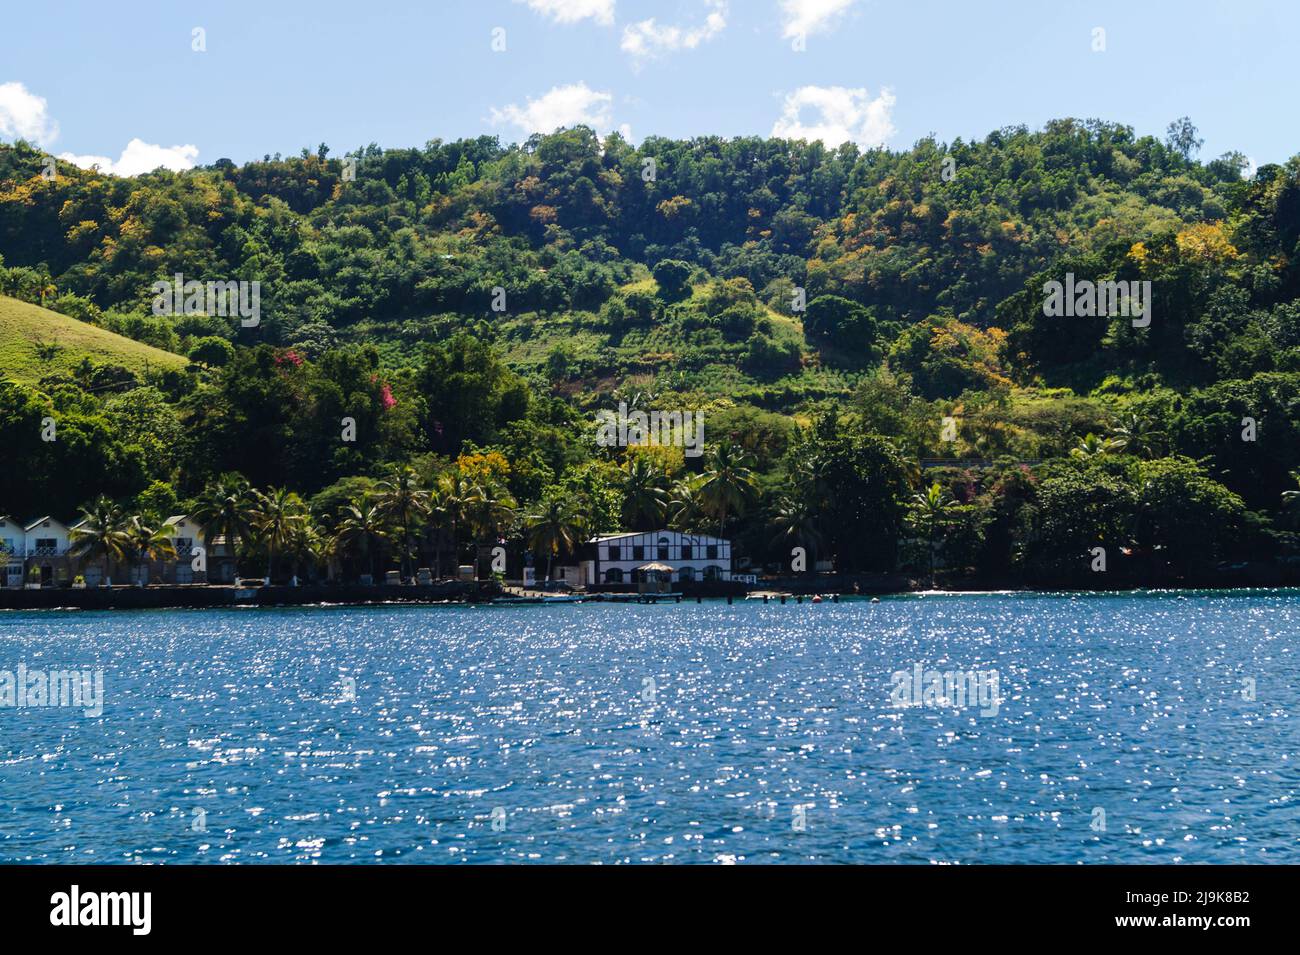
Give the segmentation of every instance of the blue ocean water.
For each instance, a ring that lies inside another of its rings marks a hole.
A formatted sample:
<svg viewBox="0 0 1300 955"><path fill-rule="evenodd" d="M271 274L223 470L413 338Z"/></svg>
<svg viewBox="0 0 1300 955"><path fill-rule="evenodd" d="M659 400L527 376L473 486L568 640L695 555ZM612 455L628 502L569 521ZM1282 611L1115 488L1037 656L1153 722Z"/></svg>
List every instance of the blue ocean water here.
<svg viewBox="0 0 1300 955"><path fill-rule="evenodd" d="M1279 863L1300 861L1300 731L1300 593L1256 592L1117 595L933 595L781 606L777 603L257 609L218 611L0 613L0 670L102 669L105 699L100 716L69 708L0 708L0 861L91 863L631 863ZM995 674L998 705L942 694L901 706L892 674L923 671Z"/></svg>

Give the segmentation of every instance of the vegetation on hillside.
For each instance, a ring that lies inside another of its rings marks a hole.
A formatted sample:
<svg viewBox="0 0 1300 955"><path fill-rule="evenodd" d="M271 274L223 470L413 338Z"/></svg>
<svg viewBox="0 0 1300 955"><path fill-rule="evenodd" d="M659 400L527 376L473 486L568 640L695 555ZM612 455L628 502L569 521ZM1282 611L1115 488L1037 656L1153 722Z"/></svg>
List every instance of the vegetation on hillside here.
<svg viewBox="0 0 1300 955"><path fill-rule="evenodd" d="M1133 580L1202 579L1221 563L1300 558L1294 502L1300 450L1300 157L1247 174L1241 155L1198 161L1194 128L1176 123L1165 142L1101 121L1058 120L1041 130L1002 129L975 143L923 141L900 152L759 138L625 141L577 127L508 147L490 137L332 158L328 150L123 179L64 166L48 181L42 154L23 143L0 148L0 293L50 308L94 333L110 332L177 356L148 366L106 353L76 364L11 355L18 306L0 306L0 433L10 462L0 480L0 512L73 514L102 496L148 523L222 496L244 517L246 566L281 575L338 557L348 574L462 559L472 545L503 537L533 548L540 567L562 558L588 533L665 525L732 535L747 558L789 569L795 546L844 570L897 570L1039 584L1098 584L1096 548ZM706 455L696 459L673 447L607 448L596 443L595 411L627 407L704 412ZM1139 328L1125 316L1061 318L1044 315L1044 283L1067 279L1151 284L1151 323ZM153 315L153 283L184 279L261 283L260 323L204 314ZM58 420L58 440L41 439L46 417Z"/></svg>

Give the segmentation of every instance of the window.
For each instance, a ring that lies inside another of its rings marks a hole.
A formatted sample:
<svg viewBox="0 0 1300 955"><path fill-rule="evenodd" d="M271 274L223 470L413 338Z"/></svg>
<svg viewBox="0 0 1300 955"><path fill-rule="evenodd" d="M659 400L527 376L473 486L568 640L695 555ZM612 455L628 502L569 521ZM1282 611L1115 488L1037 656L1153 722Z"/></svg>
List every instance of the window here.
<svg viewBox="0 0 1300 955"><path fill-rule="evenodd" d="M667 538L660 538L658 542L657 556L659 560L669 560L669 542Z"/></svg>
<svg viewBox="0 0 1300 955"><path fill-rule="evenodd" d="M635 545L632 549L633 559L636 560L644 560L644 546Z"/></svg>
<svg viewBox="0 0 1300 955"><path fill-rule="evenodd" d="M718 559L718 545L707 545L706 551L708 559Z"/></svg>
<svg viewBox="0 0 1300 955"><path fill-rule="evenodd" d="M605 576L605 582L612 584L621 584L624 580L624 574L622 569L618 568L611 568L606 571Z"/></svg>
<svg viewBox="0 0 1300 955"><path fill-rule="evenodd" d="M612 561L617 561L621 560L621 547L617 545L610 545L608 548L608 559Z"/></svg>
<svg viewBox="0 0 1300 955"><path fill-rule="evenodd" d="M711 565L705 568L704 574L705 580L718 580L722 579L722 569L716 565Z"/></svg>
<svg viewBox="0 0 1300 955"><path fill-rule="evenodd" d="M693 547L689 544L683 544L681 547L681 560L689 560L693 559Z"/></svg>
<svg viewBox="0 0 1300 955"><path fill-rule="evenodd" d="M175 544L176 551L178 559L183 560L192 556L193 542L192 538L177 538Z"/></svg>
<svg viewBox="0 0 1300 955"><path fill-rule="evenodd" d="M680 581L694 581L696 577L696 573L695 568L689 566L680 568L678 575Z"/></svg>

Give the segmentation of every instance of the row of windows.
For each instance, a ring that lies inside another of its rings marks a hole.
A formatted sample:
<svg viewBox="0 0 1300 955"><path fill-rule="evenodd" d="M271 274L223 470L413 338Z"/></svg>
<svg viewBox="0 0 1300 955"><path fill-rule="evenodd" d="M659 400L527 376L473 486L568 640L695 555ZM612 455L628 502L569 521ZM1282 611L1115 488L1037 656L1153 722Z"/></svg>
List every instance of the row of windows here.
<svg viewBox="0 0 1300 955"><path fill-rule="evenodd" d="M673 548L666 544L660 543L656 549L656 560L668 560L672 559L689 560L695 559L696 548L689 544L683 544L678 548ZM703 556L708 559L719 559L719 545L708 545L699 549L704 552ZM613 561L622 560L623 547L611 544L608 548L608 560ZM630 548L632 560L643 560L646 556L646 547L639 545L634 545ZM674 557L669 554L674 549L678 549L681 555Z"/></svg>
<svg viewBox="0 0 1300 955"><path fill-rule="evenodd" d="M642 572L634 570L627 576L621 568L609 568L604 575L604 582L611 584L620 584L630 579L632 583L641 583L644 576ZM702 579L707 580L722 580L723 569L715 565L710 565L703 570ZM693 581L697 579L696 568L685 567L675 572L677 581Z"/></svg>

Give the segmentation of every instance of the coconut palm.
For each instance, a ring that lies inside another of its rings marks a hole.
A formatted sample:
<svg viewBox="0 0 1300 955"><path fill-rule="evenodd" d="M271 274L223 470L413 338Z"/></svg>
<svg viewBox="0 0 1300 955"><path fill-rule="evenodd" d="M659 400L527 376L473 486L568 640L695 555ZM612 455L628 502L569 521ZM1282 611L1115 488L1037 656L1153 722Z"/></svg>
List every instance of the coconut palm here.
<svg viewBox="0 0 1300 955"><path fill-rule="evenodd" d="M490 485L474 485L468 502L467 513L470 526L479 537L495 539L513 519L516 503L505 489Z"/></svg>
<svg viewBox="0 0 1300 955"><path fill-rule="evenodd" d="M476 492L475 485L457 471L444 476L438 483L438 494L441 516L448 529L453 551L453 568L459 564L459 530L469 523L469 509Z"/></svg>
<svg viewBox="0 0 1300 955"><path fill-rule="evenodd" d="M530 548L537 554L546 553L546 580L550 579L552 559L561 552L573 550L584 536L583 522L572 500L551 496L542 502L538 511L526 517L526 523Z"/></svg>
<svg viewBox="0 0 1300 955"><path fill-rule="evenodd" d="M935 481L924 492L913 495L907 516L908 525L924 536L927 544L930 582L933 587L935 572L935 539L951 521L951 512L959 505L950 493Z"/></svg>
<svg viewBox="0 0 1300 955"><path fill-rule="evenodd" d="M375 565L375 558L382 548L386 533L386 522L378 507L363 496L344 507L342 513L343 517L335 531L335 540L342 551L347 552L355 551L369 566L372 579L377 579L378 575Z"/></svg>
<svg viewBox="0 0 1300 955"><path fill-rule="evenodd" d="M102 494L89 507L81 509L84 521L72 529L69 535L72 555L86 562L103 558L106 564L105 575L107 582L111 583L113 563L128 560L131 544L125 528L126 521L123 510Z"/></svg>
<svg viewBox="0 0 1300 955"><path fill-rule="evenodd" d="M176 560L177 555L170 528L163 526L154 527L145 522L141 516L135 515L128 519L123 529L132 563L139 561L142 571L140 585L147 583L147 566L150 561L159 560Z"/></svg>
<svg viewBox="0 0 1300 955"><path fill-rule="evenodd" d="M247 543L253 536L252 521L255 510L255 495L246 479L236 474L227 474L207 486L196 502L191 517L202 529L203 537L210 549L215 546L217 538L223 538L230 555L234 558L237 547Z"/></svg>
<svg viewBox="0 0 1300 955"><path fill-rule="evenodd" d="M402 562L403 576L408 579L413 576L411 565L413 535L428 513L428 492L420 486L418 473L411 467L395 468L389 478L379 483L375 489L377 507L380 515L397 531L402 548Z"/></svg>
<svg viewBox="0 0 1300 955"><path fill-rule="evenodd" d="M1112 449L1111 443L1089 432L1075 448L1071 449L1070 456L1078 460L1085 461L1096 459Z"/></svg>
<svg viewBox="0 0 1300 955"><path fill-rule="evenodd" d="M1135 412L1130 412L1122 418L1120 422L1110 429L1109 446L1115 450L1148 458L1157 456L1165 434L1156 427L1151 419Z"/></svg>
<svg viewBox="0 0 1300 955"><path fill-rule="evenodd" d="M670 525L673 529L691 532L697 531L704 527L708 516L700 489L702 478L693 476L682 479L674 484L669 496L669 504L667 510Z"/></svg>
<svg viewBox="0 0 1300 955"><path fill-rule="evenodd" d="M663 470L646 454L631 454L624 467L621 482L623 501L622 516L625 527L630 530L650 530L661 526L668 507L667 477Z"/></svg>
<svg viewBox="0 0 1300 955"><path fill-rule="evenodd" d="M264 492L255 492L251 523L254 540L266 551L267 559L266 581L270 583L274 571L276 554L288 551L307 518L307 507L297 493L284 488L271 488Z"/></svg>
<svg viewBox="0 0 1300 955"><path fill-rule="evenodd" d="M723 441L714 450L706 467L699 490L706 509L709 513L717 516L719 521L719 537L725 537L725 525L728 514L740 515L756 492L756 484L749 458L742 449L729 441Z"/></svg>
<svg viewBox="0 0 1300 955"><path fill-rule="evenodd" d="M786 548L801 546L812 553L813 558L808 567L815 567L816 556L824 541L817 509L816 499L806 494L795 494L782 497L777 506L772 522L778 531L772 542L773 546L781 548L784 554Z"/></svg>

